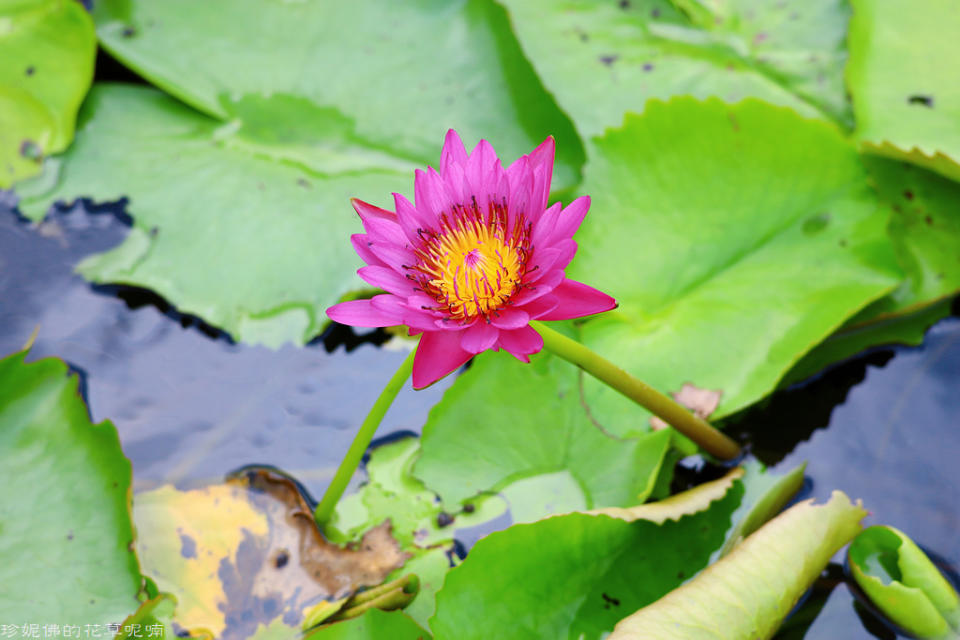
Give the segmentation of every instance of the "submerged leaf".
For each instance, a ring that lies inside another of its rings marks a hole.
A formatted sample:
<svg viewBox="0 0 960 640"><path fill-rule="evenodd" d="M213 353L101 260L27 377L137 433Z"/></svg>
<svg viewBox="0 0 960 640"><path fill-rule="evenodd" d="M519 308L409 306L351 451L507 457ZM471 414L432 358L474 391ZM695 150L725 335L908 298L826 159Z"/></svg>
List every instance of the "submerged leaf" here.
<svg viewBox="0 0 960 640"><path fill-rule="evenodd" d="M109 421L93 425L78 391L78 377L69 374L66 363L50 358L26 364L24 351L0 360L0 461L6 478L0 498L0 623L54 621L63 626L117 624L137 608L141 577L133 545L134 536L130 512L131 465L122 453L116 430Z"/></svg>
<svg viewBox="0 0 960 640"><path fill-rule="evenodd" d="M0 92L0 188L9 188L14 182L39 172L43 157L62 151L72 140L77 112L92 80L96 45L93 22L81 3L70 0L4 0L0 4Z"/></svg>
<svg viewBox="0 0 960 640"><path fill-rule="evenodd" d="M356 547L341 548L324 540L314 522L312 510L292 481L268 470L248 470L227 483L183 492L169 486L137 495L135 517L141 537L137 544L146 574L154 578L160 590L175 594L179 602L176 621L188 629L207 629L217 637L245 637L262 625L269 627L279 617L289 628L298 629L307 610L322 600L343 598L361 587L377 585L407 558L390 534L390 522L368 532Z"/></svg>
<svg viewBox="0 0 960 640"><path fill-rule="evenodd" d="M946 638L960 638L960 596L921 549L901 531L889 526L873 526L863 531L851 544L848 550L848 561L855 580L876 607L892 621L915 637L939 639Z"/></svg>
<svg viewBox="0 0 960 640"><path fill-rule="evenodd" d="M708 568L691 581L652 604L623 619L610 636L610 640L675 640L702 638L705 629L711 630L711 637L734 640L771 638L797 601L819 574L834 553L853 538L860 529L860 520L867 514L862 508L851 504L842 492L835 492L824 505L813 505L811 500L796 505L765 525L733 550L730 554Z"/></svg>
<svg viewBox="0 0 960 640"><path fill-rule="evenodd" d="M554 516L532 523L515 525L481 539L460 566L450 571L437 597L437 612L430 622L436 637L441 640L575 638L597 640L611 630L624 613L654 601L706 566L712 551L721 545L731 517L744 492L737 480L724 494L716 490L728 485L726 480L705 491L712 496L723 496L705 507L699 500L681 501L700 511L660 523L651 520L614 517L604 514L577 513ZM679 508L668 519L691 509ZM646 507L636 507L638 516Z"/></svg>

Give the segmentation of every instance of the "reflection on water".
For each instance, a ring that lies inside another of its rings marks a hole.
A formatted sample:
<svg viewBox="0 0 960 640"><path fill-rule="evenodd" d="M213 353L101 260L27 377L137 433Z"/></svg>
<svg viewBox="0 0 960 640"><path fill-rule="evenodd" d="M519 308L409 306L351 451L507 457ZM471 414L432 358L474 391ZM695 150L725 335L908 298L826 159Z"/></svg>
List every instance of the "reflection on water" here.
<svg viewBox="0 0 960 640"><path fill-rule="evenodd" d="M10 199L0 191L0 353L17 351L39 324L33 357L60 356L82 375L94 420L112 419L134 468L137 490L172 481L187 487L220 477L245 463L275 464L297 477L315 495L321 494L369 406L405 354L376 346L384 336L360 337L340 326L306 348L270 349L233 344L226 335L166 307L162 300L135 290L91 286L71 271L81 257L120 243L128 229L117 207L90 208L81 204L55 214L36 229L10 212ZM808 460L806 495L825 500L834 488L860 498L871 513L865 524L883 523L898 527L937 555L944 568L960 566L960 493L951 469L960 447L960 319L950 318L932 329L923 348L879 351L843 365L807 384L776 394L771 400L728 421L728 430L748 440L757 457L783 471ZM836 564L831 566L781 637L806 639L893 637L854 601ZM401 430L419 431L429 411L450 384L448 379L423 392L404 389L381 427L382 436Z"/></svg>

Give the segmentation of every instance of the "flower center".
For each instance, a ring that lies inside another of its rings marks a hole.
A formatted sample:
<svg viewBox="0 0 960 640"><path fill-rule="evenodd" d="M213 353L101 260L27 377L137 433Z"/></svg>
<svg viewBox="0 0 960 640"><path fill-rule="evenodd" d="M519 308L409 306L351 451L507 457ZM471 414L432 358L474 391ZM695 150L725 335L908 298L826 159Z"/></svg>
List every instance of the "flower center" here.
<svg viewBox="0 0 960 640"><path fill-rule="evenodd" d="M522 217L518 217L513 229L508 229L505 207L492 204L488 215L482 216L475 204L469 207L458 206L449 214L441 215L438 229L430 232L422 231L423 245L416 251L421 263L415 268L420 274L420 282L423 290L437 300L441 309L454 319L469 320L478 317L488 317L506 304L520 287L528 254L529 229L523 227Z"/></svg>

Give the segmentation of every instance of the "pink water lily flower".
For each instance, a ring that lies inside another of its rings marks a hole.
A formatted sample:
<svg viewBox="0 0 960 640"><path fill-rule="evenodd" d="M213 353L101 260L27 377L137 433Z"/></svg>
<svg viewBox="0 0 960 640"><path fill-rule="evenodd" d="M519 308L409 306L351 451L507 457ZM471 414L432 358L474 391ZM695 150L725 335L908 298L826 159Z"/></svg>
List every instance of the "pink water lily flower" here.
<svg viewBox="0 0 960 640"><path fill-rule="evenodd" d="M456 131L448 131L440 160L440 172L416 170L414 185L415 205L394 192L395 213L353 198L352 202L367 233L352 235L353 247L367 264L357 272L364 281L389 293L366 300L347 301L327 309L330 318L344 324L363 327L408 325L411 335L423 334L415 356L412 375L414 388L426 387L487 349L504 349L525 362L543 347L543 339L529 324L531 320L560 320L582 317L615 308L615 299L589 286L567 278L564 271L578 248L573 238L590 206L589 196L580 197L563 209L559 203L547 207L555 150L553 137L503 170L493 147L483 139L468 156Z"/></svg>

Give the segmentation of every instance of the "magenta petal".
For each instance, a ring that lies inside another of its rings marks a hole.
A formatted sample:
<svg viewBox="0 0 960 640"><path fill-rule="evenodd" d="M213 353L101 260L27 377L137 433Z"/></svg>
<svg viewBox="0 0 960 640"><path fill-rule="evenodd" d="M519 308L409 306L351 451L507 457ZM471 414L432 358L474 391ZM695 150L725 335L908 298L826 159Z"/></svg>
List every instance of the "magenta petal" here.
<svg viewBox="0 0 960 640"><path fill-rule="evenodd" d="M461 335L457 332L435 331L423 334L418 346L413 365L412 380L414 388L421 389L433 383L452 372L469 360L474 355L460 347Z"/></svg>
<svg viewBox="0 0 960 640"><path fill-rule="evenodd" d="M534 177L534 181L531 196L531 201L536 209L542 210L546 208L552 176L555 153L555 141L551 135L533 151L529 154L530 164Z"/></svg>
<svg viewBox="0 0 960 640"><path fill-rule="evenodd" d="M395 218L392 220L387 220L376 218L368 218L363 221L363 225L369 236L369 240L375 242L386 242L398 245L403 246L410 242Z"/></svg>
<svg viewBox="0 0 960 640"><path fill-rule="evenodd" d="M372 300L355 300L337 304L327 309L327 315L336 322L347 325L361 327L383 327L401 324L400 318L375 307ZM396 298L389 295L381 295L374 298Z"/></svg>
<svg viewBox="0 0 960 640"><path fill-rule="evenodd" d="M500 334L500 345L512 354L524 361L528 362L530 360L524 357L530 354L539 352L543 346L543 337L529 325L512 331L502 331Z"/></svg>
<svg viewBox="0 0 960 640"><path fill-rule="evenodd" d="M551 294L546 294L523 306L523 310L528 313L531 319L537 319L553 310L559 303L559 299L555 296Z"/></svg>
<svg viewBox="0 0 960 640"><path fill-rule="evenodd" d="M371 248L371 242L368 235L364 234L352 234L351 241L355 251L364 262L369 265L386 266L373 252Z"/></svg>
<svg viewBox="0 0 960 640"><path fill-rule="evenodd" d="M351 203L362 220L377 219L391 220L396 221L396 217L395 213L370 204L356 198L352 198Z"/></svg>
<svg viewBox="0 0 960 640"><path fill-rule="evenodd" d="M548 244L552 245L562 240L571 238L581 225L585 216L589 209L591 200L589 196L581 196L575 200L564 209L558 218L557 223L547 240Z"/></svg>
<svg viewBox="0 0 960 640"><path fill-rule="evenodd" d="M538 281L531 287L523 289L520 293L516 294L511 300L513 305L522 308L532 301L551 292L556 287L565 279L565 275L563 271L559 270L554 270Z"/></svg>
<svg viewBox="0 0 960 640"><path fill-rule="evenodd" d="M461 339L460 344L463 349L471 353L476 354L491 348L497 341L500 332L496 327L485 322L477 322L471 327L461 333Z"/></svg>
<svg viewBox="0 0 960 640"><path fill-rule="evenodd" d="M500 329L510 330L519 328L528 324L530 319L529 314L525 311L514 308L504 308L499 310L494 314L490 318L492 325Z"/></svg>
<svg viewBox="0 0 960 640"><path fill-rule="evenodd" d="M570 279L565 279L560 285L553 289L552 294L558 297L559 303L555 309L539 318L543 320L561 320L581 317L611 310L617 306L616 300L610 296L592 287Z"/></svg>
<svg viewBox="0 0 960 640"><path fill-rule="evenodd" d="M534 247L549 246L546 241L552 233L555 226L562 211L562 204L558 202L546 209L534 226L531 242Z"/></svg>
<svg viewBox="0 0 960 640"><path fill-rule="evenodd" d="M374 242L367 247L385 264L395 269L399 269L407 265L412 265L416 263L416 256L411 250L392 243L384 242Z"/></svg>
<svg viewBox="0 0 960 640"><path fill-rule="evenodd" d="M358 270L357 273L363 280L372 286L377 287L404 298L408 297L414 293L414 286L413 282L393 269L387 267L373 266L366 266Z"/></svg>
<svg viewBox="0 0 960 640"><path fill-rule="evenodd" d="M458 134L454 129L449 129L446 135L441 155L440 168L441 166L441 173L445 178L450 165L459 165L462 167L466 165L467 159L465 148L461 139Z"/></svg>

